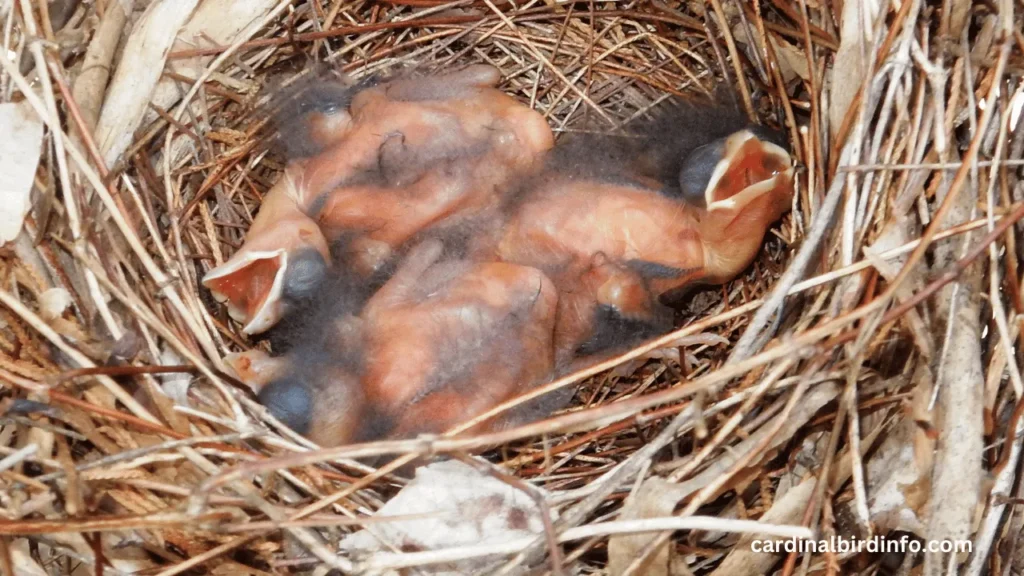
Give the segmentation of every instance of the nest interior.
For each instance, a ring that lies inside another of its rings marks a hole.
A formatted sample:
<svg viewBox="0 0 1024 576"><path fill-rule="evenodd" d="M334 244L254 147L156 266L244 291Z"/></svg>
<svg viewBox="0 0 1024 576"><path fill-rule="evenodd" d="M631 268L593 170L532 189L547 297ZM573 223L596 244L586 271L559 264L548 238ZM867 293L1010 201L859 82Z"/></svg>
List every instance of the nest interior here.
<svg viewBox="0 0 1024 576"><path fill-rule="evenodd" d="M1024 43L1021 8L1010 0L972 1L671 0L531 2L488 0L19 1L0 4L2 105L38 125L38 166L22 187L3 188L6 216L0 272L0 566L7 574L383 572L402 569L426 573L445 563L498 556L498 570L561 574L750 574L807 572L883 574L1010 573L1024 570L1021 452L1021 253ZM793 211L773 227L756 262L734 282L690 294L671 335L550 386L576 390L571 407L543 420L490 434L374 443L324 450L270 421L249 391L225 373L224 355L270 344L243 336L198 280L238 248L262 198L284 168L267 139L266 96L296 78L328 69L358 78L396 70L440 70L486 62L502 71L501 89L543 113L556 133L619 130L669 98L732 95L745 113L784 130L799 167ZM337 547L408 482L395 471L425 453L466 461L558 513L541 536L513 549L464 544L441 551L398 545L361 557ZM809 536L886 537L922 543L967 541L971 549L779 553L751 547L759 533ZM364 459L383 455L398 459L372 467ZM656 349L662 358L636 360Z"/></svg>

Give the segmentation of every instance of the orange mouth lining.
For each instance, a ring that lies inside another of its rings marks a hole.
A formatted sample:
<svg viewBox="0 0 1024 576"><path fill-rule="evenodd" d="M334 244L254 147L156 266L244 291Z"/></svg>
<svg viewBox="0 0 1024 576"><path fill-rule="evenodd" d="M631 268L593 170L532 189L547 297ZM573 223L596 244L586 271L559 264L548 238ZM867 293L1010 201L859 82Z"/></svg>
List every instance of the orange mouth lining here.
<svg viewBox="0 0 1024 576"><path fill-rule="evenodd" d="M229 313L233 319L246 324L242 331L248 334L258 333L267 329L276 319L275 309L280 299L284 273L287 266L287 254L282 250L249 255L248 262L243 261L236 266L229 264L224 265L221 270L215 269L204 278L203 284L208 287L217 299L227 303Z"/></svg>
<svg viewBox="0 0 1024 576"><path fill-rule="evenodd" d="M775 189L780 183L785 182L793 171L791 157L781 147L759 140L752 133L744 131L730 138L725 155L716 168L705 192L706 203L709 211L732 208L740 209L756 198Z"/></svg>

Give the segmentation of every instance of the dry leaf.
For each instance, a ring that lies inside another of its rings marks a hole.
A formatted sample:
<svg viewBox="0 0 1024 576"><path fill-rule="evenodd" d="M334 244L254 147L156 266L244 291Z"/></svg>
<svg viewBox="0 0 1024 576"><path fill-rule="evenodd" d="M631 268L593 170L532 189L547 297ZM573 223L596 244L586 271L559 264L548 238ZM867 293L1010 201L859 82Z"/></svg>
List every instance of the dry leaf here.
<svg viewBox="0 0 1024 576"><path fill-rule="evenodd" d="M770 507L758 520L768 524L797 524L802 522L808 504L817 490L817 476L808 470L804 479L784 492L778 490ZM744 535L733 547L725 559L711 575L716 576L756 576L770 573L771 568L779 561L779 555L754 550L751 545L753 538L764 538L758 535ZM832 477L831 489L835 491L849 480L852 474L853 460L848 451L840 456ZM885 428L879 426L862 439L861 454L867 454L874 446Z"/></svg>
<svg viewBox="0 0 1024 576"><path fill-rule="evenodd" d="M187 394L193 378L189 374L175 373L168 373L160 376L161 386L164 393L177 404L182 405L188 405ZM183 359L172 349L168 346L164 346L160 358L161 365L179 365L184 364Z"/></svg>
<svg viewBox="0 0 1024 576"><path fill-rule="evenodd" d="M10 543L8 548L10 555L10 560L15 569L17 576L50 576L32 557L27 539L17 539Z"/></svg>
<svg viewBox="0 0 1024 576"><path fill-rule="evenodd" d="M96 130L97 141L106 163L110 167L131 143L152 99L154 90L161 76L167 56L179 30L193 11L199 0L157 0L151 4L135 26L127 41L123 54L107 93Z"/></svg>
<svg viewBox="0 0 1024 576"><path fill-rule="evenodd" d="M621 520L628 520L671 516L679 500L673 496L676 485L658 477L651 477L645 480L636 494L627 499L619 518ZM608 570L611 575L622 574L640 554L652 540L651 534L642 533L614 536L610 539L608 548L609 558ZM641 569L643 574L650 576L669 576L674 549L666 545L648 557L648 561Z"/></svg>
<svg viewBox="0 0 1024 576"><path fill-rule="evenodd" d="M341 541L342 549L359 555L380 550L389 550L381 540L405 551L426 551L460 546L498 544L512 539L533 536L543 532L544 526L540 510L534 500L526 493L465 463L457 461L443 461L417 469L415 478L375 514L375 518L400 515L426 515L424 519L377 523ZM479 558L436 567L421 567L419 572L433 576L490 573L503 559Z"/></svg>
<svg viewBox="0 0 1024 576"><path fill-rule="evenodd" d="M137 573L152 568L153 563L146 552L139 545L139 539L129 532L111 531L102 533L103 558L112 565L114 573L127 574ZM79 533L59 533L49 536L55 542L72 549L82 558L89 562L88 570L77 572L86 576L92 576L95 572L92 565L95 557L93 546Z"/></svg>
<svg viewBox="0 0 1024 576"><path fill-rule="evenodd" d="M841 22L841 41L829 76L831 80L831 99L829 111L830 128L834 137L837 133L857 92L862 84L868 65L867 58L873 48L871 41L872 32L871 27L864 24L874 22L879 12L879 0L844 1Z"/></svg>
<svg viewBox="0 0 1024 576"><path fill-rule="evenodd" d="M982 321L983 269L981 263L976 262L961 272L957 284L950 284L942 288L935 299L936 321L935 332L949 336L942 344L936 371L937 403L935 426L939 433L931 479L931 490L938 496L928 503L925 538L932 541L965 539L971 535L977 505L984 500L981 491L984 474L984 379ZM977 200L976 191L969 187L954 199L942 225L954 226L970 221ZM938 274L960 258L964 243L971 241L970 237L935 245L932 273ZM948 554L926 550L924 568L925 575L944 574L949 561ZM944 201L951 190L944 183L936 193L936 201Z"/></svg>
<svg viewBox="0 0 1024 576"><path fill-rule="evenodd" d="M779 431L772 437L766 451L770 451L789 440L822 407L838 396L840 389L837 384L829 382L821 384L809 390L797 405ZM680 500L704 488L733 466L740 456L761 443L770 432L770 424L761 428L715 460L705 470L693 477L679 484L676 488Z"/></svg>
<svg viewBox="0 0 1024 576"><path fill-rule="evenodd" d="M773 499L779 498L791 489L801 483L806 476L820 467L827 451L828 439L829 435L821 432L810 435L802 440L799 448L790 459L791 464L779 478L778 483L774 490Z"/></svg>
<svg viewBox="0 0 1024 576"><path fill-rule="evenodd" d="M756 576L770 573L771 568L778 562L779 556L775 554L755 551L751 545L754 538L765 538L760 535L749 535L743 537L714 572L711 576ZM771 508L759 520L768 524L794 524L802 521L802 517L817 485L817 478L812 476L787 492L784 496L775 501Z"/></svg>
<svg viewBox="0 0 1024 576"><path fill-rule="evenodd" d="M901 217L895 220L888 222L873 244L863 248L864 254L884 279L891 281L902 271L909 255L902 255L892 259L881 258L881 254L889 250L903 246L912 240L913 221L906 217ZM910 309L905 316L907 323L919 351L927 358L932 358L934 351L934 346L931 333L918 310ZM920 268L915 268L896 294L899 299L905 300L911 296L914 288L923 284Z"/></svg>
<svg viewBox="0 0 1024 576"><path fill-rule="evenodd" d="M768 33L769 40L772 44L783 80L788 83L798 77L805 81L811 79L806 56L801 49L782 38ZM763 53L759 39L752 41L747 33L747 27L741 24L733 26L733 35L736 41L745 46L748 53L756 50L759 54Z"/></svg>
<svg viewBox="0 0 1024 576"><path fill-rule="evenodd" d="M810 80L810 72L808 66L808 61L804 52L796 46L782 39L771 36L770 38L785 82L789 82L797 77L805 81Z"/></svg>
<svg viewBox="0 0 1024 576"><path fill-rule="evenodd" d="M3 103L0 107L0 155L0 203L4 207L0 212L0 245L15 239L20 233L24 219L31 206L30 196L37 167L42 150L43 122L27 104Z"/></svg>
<svg viewBox="0 0 1024 576"><path fill-rule="evenodd" d="M256 32L263 19L280 0L205 0L199 6L177 36L172 51L182 51L214 45L229 46L241 37L247 37ZM189 88L179 81L171 78L163 78L153 92L152 102L160 108L170 109ZM190 79L198 79L214 56L201 56L172 60L167 66L175 73ZM146 123L156 118L156 112L148 111L146 117Z"/></svg>
<svg viewBox="0 0 1024 576"><path fill-rule="evenodd" d="M157 414L175 431L187 435L189 431L189 422L185 416L174 409L176 401L165 393L163 388L152 380L146 378L135 395L137 400L153 414ZM187 395L188 380L185 380L185 390Z"/></svg>
<svg viewBox="0 0 1024 576"><path fill-rule="evenodd" d="M866 462L867 484L867 492L870 496L869 507L871 519L882 534L895 530L901 530L923 535L923 528L917 507L921 502L910 503L911 497L918 492L914 487L922 480L927 481L930 468L922 469L917 462L913 441L917 426L907 418L897 426L885 439L877 452ZM915 501L920 499L913 497Z"/></svg>

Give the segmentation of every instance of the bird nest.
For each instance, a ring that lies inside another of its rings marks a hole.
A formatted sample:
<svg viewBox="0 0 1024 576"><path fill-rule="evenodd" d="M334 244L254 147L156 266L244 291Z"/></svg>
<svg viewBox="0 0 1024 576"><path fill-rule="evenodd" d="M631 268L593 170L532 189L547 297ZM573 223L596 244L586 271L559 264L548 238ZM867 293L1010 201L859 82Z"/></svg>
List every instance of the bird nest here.
<svg viewBox="0 0 1024 576"><path fill-rule="evenodd" d="M1024 570L1022 484L1019 480L1022 418L1020 218L1024 216L1021 9L1011 1L772 2L408 0L21 1L0 3L3 34L0 169L5 175L0 335L0 565L7 574L63 574L480 573L620 574L927 573L1007 574ZM316 68L338 70L358 78L398 69L434 70L487 62L502 71L501 89L542 113L556 134L618 130L672 96L735 93L739 109L785 131L799 168L792 212L772 228L754 265L725 286L695 292L678 315L674 333L541 388L575 390L571 406L544 419L491 433L382 441L323 449L272 423L247 389L229 375L224 355L269 345L242 334L198 280L237 250L264 194L280 176L283 161L268 150L260 107L271 91ZM445 520L432 534L386 532L390 521L374 514L387 505L391 513ZM882 547L799 549L768 545L808 540L889 539ZM401 495L418 487L458 514L422 510ZM375 535L376 548L356 553L345 544L358 531ZM410 482L406 464L434 460Z"/></svg>

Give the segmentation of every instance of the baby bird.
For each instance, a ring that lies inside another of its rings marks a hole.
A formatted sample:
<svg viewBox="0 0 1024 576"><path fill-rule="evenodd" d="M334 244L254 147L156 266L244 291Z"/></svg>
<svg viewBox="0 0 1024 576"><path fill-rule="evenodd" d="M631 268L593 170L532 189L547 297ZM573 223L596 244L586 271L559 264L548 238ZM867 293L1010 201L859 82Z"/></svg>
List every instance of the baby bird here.
<svg viewBox="0 0 1024 576"><path fill-rule="evenodd" d="M411 250L385 285L369 299L359 316L332 320L334 334L326 338L321 333L305 339L286 360L288 369L273 371L278 376L259 392L259 398L273 415L296 431L325 446L383 438L405 438L424 433L438 433L470 419L550 377L554 367L553 333L558 296L553 284L537 269L507 263L442 260L442 242L428 239ZM336 311L311 311L322 318L334 317ZM491 428L503 422L487 422L477 431Z"/></svg>
<svg viewBox="0 0 1024 576"><path fill-rule="evenodd" d="M747 126L739 115L716 109L695 109L675 113L676 124L665 126L666 116L635 140L609 138L585 139L556 146L546 171L513 203L505 228L492 241L496 259L539 268L553 279L561 292L558 347L560 359L614 347L616 333L621 346L666 331L671 325L671 313L658 303L662 296L694 283L720 284L731 280L750 264L758 252L768 227L788 210L793 194L793 170L791 156L763 129ZM604 270L600 286L594 285L594 270ZM688 129L703 127L708 129L698 135ZM665 140L677 133L675 141Z"/></svg>
<svg viewBox="0 0 1024 576"><path fill-rule="evenodd" d="M558 303L554 339L558 372L567 372L579 367L576 357L587 357L615 347L620 344L649 338L665 332L672 327L673 311L658 302L641 276L634 271L598 251L588 261L581 257L570 263L544 267L552 274L551 278L558 291Z"/></svg>
<svg viewBox="0 0 1024 576"><path fill-rule="evenodd" d="M247 378L261 386L258 397L272 415L296 431L325 446L443 432L561 373L578 368L613 350L671 330L673 314L663 297L695 283L725 283L741 273L757 255L768 227L788 210L793 194L793 161L771 132L749 124L740 114L717 108L674 109L641 126L636 137L586 137L558 144L539 165L550 143L520 106L491 88L497 77L485 68L471 68L447 77L401 80L362 86L330 121L308 116L318 128L308 158L295 163L298 195L267 197L278 219L246 242L260 251L266 238L290 238L277 252L277 265L249 266L247 276L214 276L214 281L232 285L258 318L269 303L299 302L290 317L300 329L287 356L277 361L252 357L232 361ZM482 424L476 433L549 412L564 396ZM384 270L389 274L377 290L370 280ZM280 237L264 232L289 221ZM504 124L521 112L521 126ZM400 135L387 139L388 130L402 128Z"/></svg>
<svg viewBox="0 0 1024 576"><path fill-rule="evenodd" d="M425 432L438 432L467 420L518 394L528 387L546 381L554 369L552 338L558 294L550 280L534 268L499 262L439 261L442 243L428 240L409 254L400 269L368 303L361 316L367 328L365 355L364 389L378 414L395 423L391 433L399 438Z"/></svg>
<svg viewBox="0 0 1024 576"><path fill-rule="evenodd" d="M263 332L279 320L288 306L311 295L327 271L332 243L339 260L353 272L369 277L385 268L408 240L426 228L453 226L496 209L510 179L538 168L544 153L553 145L553 135L542 116L494 87L500 79L497 70L488 66L474 66L446 75L395 79L387 82L367 82L350 86L330 85L312 90L307 103L289 116L299 139L310 144L298 150L307 156L294 161L265 198L241 249L229 260L208 273L203 281L249 334Z"/></svg>

